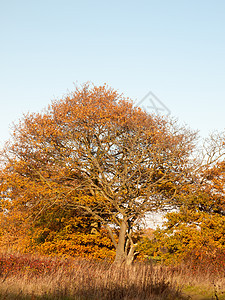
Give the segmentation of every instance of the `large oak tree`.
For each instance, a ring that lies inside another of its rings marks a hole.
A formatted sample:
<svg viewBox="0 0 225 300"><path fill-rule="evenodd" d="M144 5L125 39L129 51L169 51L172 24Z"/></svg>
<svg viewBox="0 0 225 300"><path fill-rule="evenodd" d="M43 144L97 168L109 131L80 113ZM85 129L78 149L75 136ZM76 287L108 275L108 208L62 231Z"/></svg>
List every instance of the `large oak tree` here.
<svg viewBox="0 0 225 300"><path fill-rule="evenodd" d="M131 263L135 254L135 242L133 238L133 233L136 226L146 213L159 209L177 206L177 198L183 192L183 187L188 184L190 171L192 167L190 156L195 145L196 135L185 128L179 128L176 123L160 117L155 116L143 111L116 91L104 86L97 87L86 84L64 98L53 102L48 108L41 113L33 113L25 115L17 125L15 125L11 142L6 145L4 152L7 168L15 172L14 164L23 164L19 174L37 186L46 188L36 198L24 197L24 208L35 213L35 219L47 208L56 203L63 209L79 210L83 213L94 218L105 227L116 249L115 263ZM9 186L10 190L17 187Z"/></svg>

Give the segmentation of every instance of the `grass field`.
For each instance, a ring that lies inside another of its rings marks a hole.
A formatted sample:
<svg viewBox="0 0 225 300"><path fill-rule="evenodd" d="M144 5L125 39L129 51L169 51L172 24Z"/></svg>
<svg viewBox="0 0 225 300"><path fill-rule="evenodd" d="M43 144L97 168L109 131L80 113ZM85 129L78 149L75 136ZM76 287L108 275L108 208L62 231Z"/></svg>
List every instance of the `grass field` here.
<svg viewBox="0 0 225 300"><path fill-rule="evenodd" d="M140 263L136 263L129 267L118 267L110 265L108 262L96 261L91 261L79 259L64 259L34 256L28 255L15 255L5 253L0 255L0 299L18 300L27 299L42 299L51 300L55 299L76 300L117 300L122 299L126 300L151 299L157 300L166 299L174 300L179 299L210 299L225 299L225 283L224 274L211 276L211 274L206 272L200 274L197 269L194 273L184 266L176 267L172 267Z"/></svg>

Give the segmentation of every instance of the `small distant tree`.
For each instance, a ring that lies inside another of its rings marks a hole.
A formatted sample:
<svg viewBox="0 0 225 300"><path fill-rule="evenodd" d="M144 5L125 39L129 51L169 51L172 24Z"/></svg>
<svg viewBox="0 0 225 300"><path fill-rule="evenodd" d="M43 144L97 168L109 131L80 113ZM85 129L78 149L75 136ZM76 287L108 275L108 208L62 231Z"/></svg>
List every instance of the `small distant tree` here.
<svg viewBox="0 0 225 300"><path fill-rule="evenodd" d="M198 254L199 262L201 264L201 255L205 258L214 256L214 260L218 258L217 262L222 265L221 257L216 257L215 253L220 253L225 255L225 159L225 135L222 133L218 135L211 135L208 140L207 147L204 147L204 155L200 165L196 168L193 183L188 185L186 191L183 195L181 204L179 209L166 215L166 220L161 228L156 231L154 241L148 241L146 248L152 249L165 260L172 260Z"/></svg>
<svg viewBox="0 0 225 300"><path fill-rule="evenodd" d="M94 218L106 228L116 250L115 263L130 263L134 260L136 246L133 236L134 228L147 213L159 209L177 206L177 198L189 180L187 175L192 167L190 158L195 142L196 135L185 128L179 128L175 122L149 114L134 106L132 102L106 86L97 87L86 84L63 99L55 101L43 113L34 113L25 115L18 125L15 125L11 142L5 146L4 157L8 167L13 173L15 161L23 165L20 175L32 182L34 186L42 188L44 182L45 192L41 191L41 199L24 197L24 209L35 212L37 218L48 207L56 203L60 205L62 209L79 210L83 213ZM11 189L16 188L16 182L14 187L7 187Z"/></svg>

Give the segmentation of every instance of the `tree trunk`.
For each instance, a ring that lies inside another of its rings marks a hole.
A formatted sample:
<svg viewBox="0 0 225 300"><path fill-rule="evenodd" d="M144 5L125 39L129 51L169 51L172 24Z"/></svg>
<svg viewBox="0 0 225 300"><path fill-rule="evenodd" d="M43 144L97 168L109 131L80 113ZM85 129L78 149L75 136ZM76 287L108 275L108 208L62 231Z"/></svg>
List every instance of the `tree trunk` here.
<svg viewBox="0 0 225 300"><path fill-rule="evenodd" d="M129 251L127 251L126 246L126 242L130 242L127 240L126 241L127 230L127 226L125 221L122 221L120 229L119 237L118 242L116 248L116 255L115 259L113 263L115 265L120 265L124 264L129 265L133 262L134 257L134 253L135 245L131 243L131 245L129 249Z"/></svg>
<svg viewBox="0 0 225 300"><path fill-rule="evenodd" d="M115 256L114 264L123 264L126 260L125 245L125 241L127 226L125 222L126 221L122 221L119 234L119 237L116 249L116 258Z"/></svg>

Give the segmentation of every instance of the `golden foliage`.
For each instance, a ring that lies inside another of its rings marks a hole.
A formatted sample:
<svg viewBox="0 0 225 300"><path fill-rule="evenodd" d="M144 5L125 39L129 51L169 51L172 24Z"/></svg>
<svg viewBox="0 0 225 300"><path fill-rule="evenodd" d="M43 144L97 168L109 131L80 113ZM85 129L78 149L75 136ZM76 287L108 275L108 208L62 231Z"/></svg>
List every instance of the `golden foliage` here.
<svg viewBox="0 0 225 300"><path fill-rule="evenodd" d="M190 172L190 155L195 145L196 134L184 128L178 127L176 123L163 118L151 115L134 106L132 102L105 85L99 87L86 85L60 100L54 101L43 113L33 113L25 115L14 128L12 141L6 145L4 154L6 165L3 171L1 183L2 203L2 220L8 220L15 217L15 222L19 222L25 233L28 227L35 231L34 238L47 235L40 248L42 252L73 253L76 246L78 253L85 253L83 244L93 244L90 232L81 231L88 237L80 236L80 231L72 231L69 239L66 231L62 242L57 233L63 234L60 226L53 229L43 225L38 227L38 223L43 217L51 219L52 209L56 220L58 212L65 212L65 228L71 228L68 222L73 218L82 216L80 221L83 226L89 216L89 225L94 221L100 222L107 230L118 255L117 260L133 259L136 245L133 236L135 226L145 213L167 206L177 206L177 196L181 194ZM73 211L74 216L66 214ZM96 237L98 245L101 241Z"/></svg>

